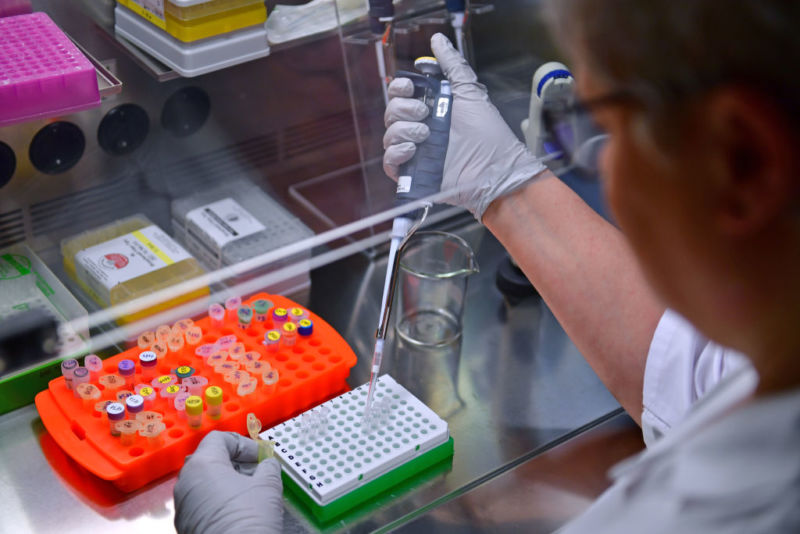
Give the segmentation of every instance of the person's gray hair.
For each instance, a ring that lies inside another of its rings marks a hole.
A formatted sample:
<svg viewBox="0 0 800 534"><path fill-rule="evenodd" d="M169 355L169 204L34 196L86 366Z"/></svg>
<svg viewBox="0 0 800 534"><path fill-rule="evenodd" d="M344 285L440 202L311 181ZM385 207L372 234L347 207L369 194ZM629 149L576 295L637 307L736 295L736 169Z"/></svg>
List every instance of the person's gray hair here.
<svg viewBox="0 0 800 534"><path fill-rule="evenodd" d="M643 98L651 133L659 137L652 127L679 115L680 105L703 91L725 83L739 84L769 95L791 118L800 132L800 77L796 70L800 64L800 2L793 0L549 0L548 15L553 36L569 54L580 53L593 73L610 86L629 90Z"/></svg>

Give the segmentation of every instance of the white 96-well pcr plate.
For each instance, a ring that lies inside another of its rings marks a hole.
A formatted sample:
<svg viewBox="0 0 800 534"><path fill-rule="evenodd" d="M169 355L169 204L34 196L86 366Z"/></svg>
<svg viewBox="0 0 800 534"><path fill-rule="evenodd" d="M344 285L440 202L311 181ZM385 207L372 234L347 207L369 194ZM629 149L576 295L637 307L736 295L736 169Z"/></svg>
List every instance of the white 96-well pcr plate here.
<svg viewBox="0 0 800 534"><path fill-rule="evenodd" d="M284 472L320 506L324 506L406 463L447 442L449 438L448 424L387 374L379 378L369 420L364 419L368 384L363 385L261 433L261 438L275 440L275 454L281 462Z"/></svg>

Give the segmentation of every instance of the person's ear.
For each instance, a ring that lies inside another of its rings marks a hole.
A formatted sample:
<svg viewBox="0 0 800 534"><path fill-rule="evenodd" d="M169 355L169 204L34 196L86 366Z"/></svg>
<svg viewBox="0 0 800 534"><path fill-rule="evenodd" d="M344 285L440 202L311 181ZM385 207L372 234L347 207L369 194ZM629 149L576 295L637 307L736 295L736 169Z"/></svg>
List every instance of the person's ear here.
<svg viewBox="0 0 800 534"><path fill-rule="evenodd" d="M797 138L781 110L766 96L753 90L738 88L724 88L713 92L705 102L704 116L707 136L705 148L711 158L713 208L713 218L722 232L735 236L743 236L759 232L776 217L780 216L796 202L798 161L800 161Z"/></svg>

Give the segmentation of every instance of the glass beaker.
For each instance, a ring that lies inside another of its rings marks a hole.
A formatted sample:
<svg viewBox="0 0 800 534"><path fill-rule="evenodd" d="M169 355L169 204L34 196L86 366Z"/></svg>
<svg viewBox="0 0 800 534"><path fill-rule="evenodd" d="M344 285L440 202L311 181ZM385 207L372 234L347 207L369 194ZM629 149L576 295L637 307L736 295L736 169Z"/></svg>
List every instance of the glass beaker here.
<svg viewBox="0 0 800 534"><path fill-rule="evenodd" d="M466 241L456 235L439 231L421 231L412 236L402 251L400 263L398 308L396 332L407 343L422 347L440 347L458 341L461 335L461 320L469 275L479 272L474 253Z"/></svg>

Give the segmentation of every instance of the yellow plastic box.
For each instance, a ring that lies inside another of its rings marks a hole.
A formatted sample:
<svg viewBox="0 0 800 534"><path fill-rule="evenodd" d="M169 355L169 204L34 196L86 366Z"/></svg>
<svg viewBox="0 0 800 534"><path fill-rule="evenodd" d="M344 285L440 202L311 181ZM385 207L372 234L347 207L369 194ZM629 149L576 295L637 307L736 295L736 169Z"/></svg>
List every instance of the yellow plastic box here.
<svg viewBox="0 0 800 534"><path fill-rule="evenodd" d="M171 286L204 273L197 260L167 234L143 215L136 215L64 240L61 245L64 265L67 272L93 300L103 307L114 306ZM118 323L128 323L187 301L208 295L208 288L204 287L188 293L177 295L146 309L118 317Z"/></svg>
<svg viewBox="0 0 800 534"><path fill-rule="evenodd" d="M264 24L267 17L266 7L263 1L241 0L216 0L184 7L166 1L163 14L156 14L146 9L135 0L117 0L119 4L127 8L163 30L180 41L190 42L231 32L248 27Z"/></svg>
<svg viewBox="0 0 800 534"><path fill-rule="evenodd" d="M197 19L212 16L225 16L227 12L244 8L252 8L256 6L264 6L264 0L212 0L200 3L196 3L191 5L183 5L179 2L174 2L167 0L164 5L165 12L170 14L174 18L183 23L187 23Z"/></svg>

